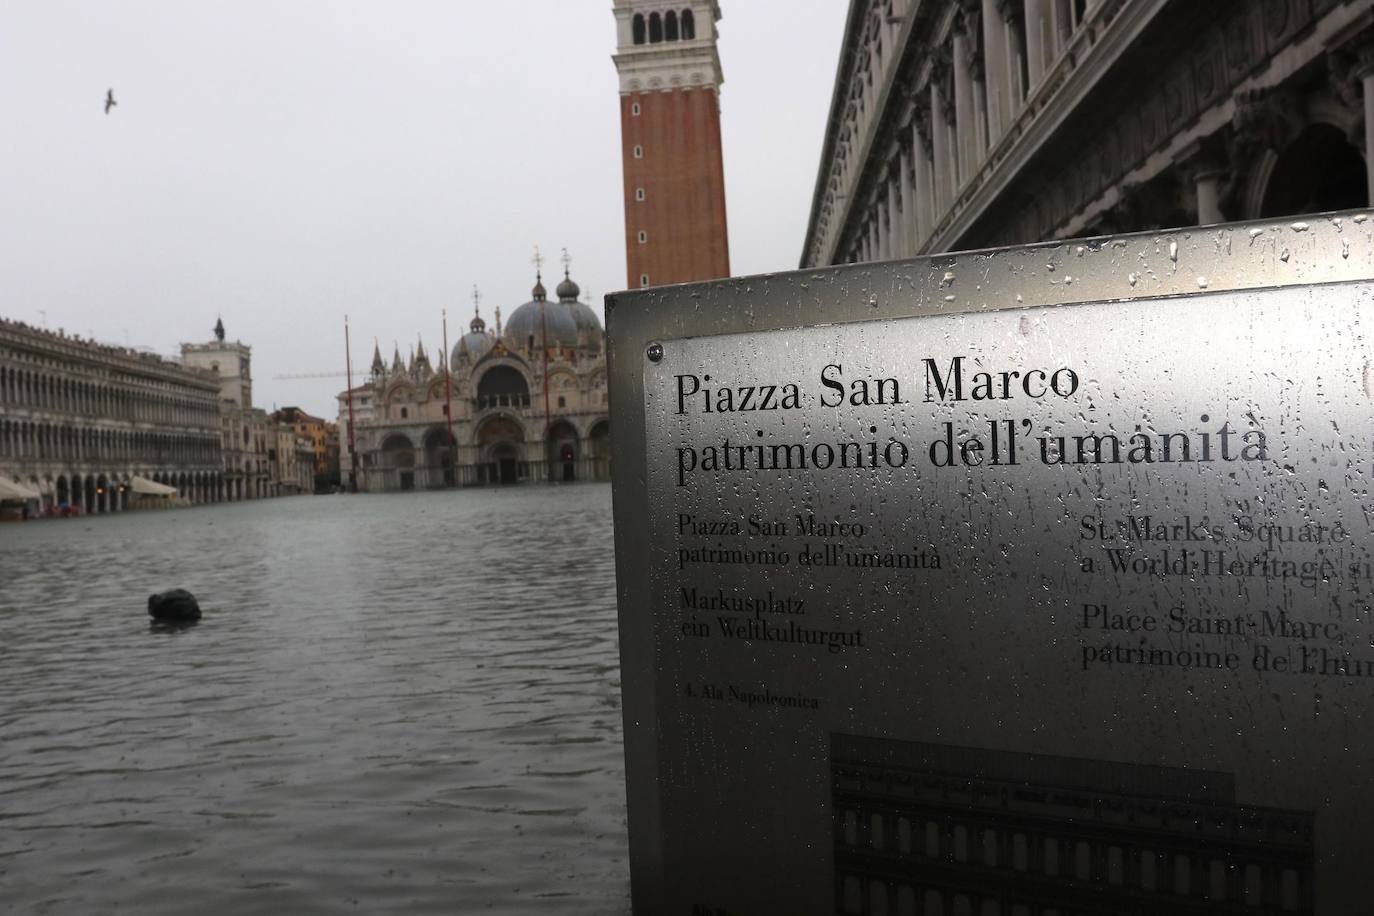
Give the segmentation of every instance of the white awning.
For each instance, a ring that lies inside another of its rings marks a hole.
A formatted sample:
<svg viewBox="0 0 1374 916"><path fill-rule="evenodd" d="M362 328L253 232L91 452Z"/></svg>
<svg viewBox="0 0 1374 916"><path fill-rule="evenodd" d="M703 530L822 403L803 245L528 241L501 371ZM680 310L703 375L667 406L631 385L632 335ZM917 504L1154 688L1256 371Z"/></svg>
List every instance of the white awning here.
<svg viewBox="0 0 1374 916"><path fill-rule="evenodd" d="M130 479L131 490L136 494L172 497L176 495L178 491L173 487L158 483L143 477L135 475Z"/></svg>
<svg viewBox="0 0 1374 916"><path fill-rule="evenodd" d="M7 477L0 476L0 501L25 501L41 499L40 494Z"/></svg>

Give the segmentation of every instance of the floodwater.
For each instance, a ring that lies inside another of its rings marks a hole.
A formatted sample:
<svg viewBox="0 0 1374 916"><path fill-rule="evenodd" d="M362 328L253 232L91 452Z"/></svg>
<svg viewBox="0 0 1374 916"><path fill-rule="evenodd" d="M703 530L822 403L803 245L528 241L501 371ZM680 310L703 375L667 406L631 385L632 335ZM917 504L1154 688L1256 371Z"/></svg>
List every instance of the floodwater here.
<svg viewBox="0 0 1374 916"><path fill-rule="evenodd" d="M628 869L609 487L589 485L379 495L303 497L178 510L0 525L0 908L7 913L60 914L587 913L628 913ZM146 612L147 594L177 585L195 592L206 614L200 623L179 630L152 626Z"/></svg>

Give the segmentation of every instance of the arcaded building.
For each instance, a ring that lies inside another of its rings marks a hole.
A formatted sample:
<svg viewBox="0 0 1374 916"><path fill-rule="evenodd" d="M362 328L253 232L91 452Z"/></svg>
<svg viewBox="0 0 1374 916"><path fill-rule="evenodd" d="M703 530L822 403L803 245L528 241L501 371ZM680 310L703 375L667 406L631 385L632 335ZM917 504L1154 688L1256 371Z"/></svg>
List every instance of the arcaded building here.
<svg viewBox="0 0 1374 916"><path fill-rule="evenodd" d="M610 449L606 367L602 326L594 311L579 299L580 288L566 273L552 301L538 276L530 300L516 307L502 327L499 307L491 329L476 309L467 332L433 363L420 340L407 359L395 348L389 365L375 346L369 382L339 394L339 427L343 432L342 477L348 481L351 467L347 434L351 409L357 458L356 481L359 491L387 491L551 481L609 480Z"/></svg>
<svg viewBox="0 0 1374 916"><path fill-rule="evenodd" d="M140 478L175 487L180 497L195 503L218 500L222 485L219 386L215 378L155 355L98 343L0 318L0 475L40 495L40 510L74 507L87 514L120 511L128 507Z"/></svg>
<svg viewBox="0 0 1374 916"><path fill-rule="evenodd" d="M1374 171L1374 12L1367 0L1273 0L1269 2L1200 2L1185 0L851 0L801 262L803 267L897 258L927 253L1368 206Z"/></svg>

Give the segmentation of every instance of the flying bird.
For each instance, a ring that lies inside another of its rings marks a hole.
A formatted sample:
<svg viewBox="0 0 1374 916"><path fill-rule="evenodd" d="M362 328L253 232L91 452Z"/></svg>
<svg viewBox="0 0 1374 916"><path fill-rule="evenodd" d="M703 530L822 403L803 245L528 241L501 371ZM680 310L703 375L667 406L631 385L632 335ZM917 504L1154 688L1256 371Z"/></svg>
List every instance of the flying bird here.
<svg viewBox="0 0 1374 916"><path fill-rule="evenodd" d="M112 88L107 90L107 96L105 102L104 111L107 116L110 110L110 109L118 104L113 96L113 91Z"/></svg>

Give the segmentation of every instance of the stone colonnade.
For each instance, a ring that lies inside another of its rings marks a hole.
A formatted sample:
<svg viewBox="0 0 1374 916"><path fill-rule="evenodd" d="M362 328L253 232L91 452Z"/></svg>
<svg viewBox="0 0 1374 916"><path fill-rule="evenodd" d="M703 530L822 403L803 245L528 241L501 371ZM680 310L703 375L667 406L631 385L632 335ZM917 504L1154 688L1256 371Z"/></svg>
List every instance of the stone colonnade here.
<svg viewBox="0 0 1374 916"><path fill-rule="evenodd" d="M132 478L140 477L177 488L180 498L195 503L224 499L217 383L160 357L97 343L0 319L0 474L41 494L40 511L119 512L136 503Z"/></svg>
<svg viewBox="0 0 1374 916"><path fill-rule="evenodd" d="M1212 72L1185 56L1157 63L1161 85L1175 68L1187 68L1197 85L1166 86L1158 104L1166 132L1158 137L1120 137L1114 125L1100 125L1101 135L1080 135L1052 183L1019 174L1080 100L1084 86L1113 77L1110 60L1154 14L1171 15L1164 2L1125 3L1121 0L952 0L935 8L908 0L872 0L855 4L802 266L898 258L954 248L1149 228L1184 219L1198 224L1269 216L1261 185L1274 165L1255 155L1268 148L1271 160L1314 118L1334 122L1365 160L1364 200L1374 194L1374 27L1360 17L1359 4L1328 0L1305 9L1313 20L1294 24L1285 4L1216 7L1238 21L1214 23L1218 58L1235 57ZM1338 106L1324 98L1291 103L1284 80L1300 67L1325 56ZM1130 210L1132 189L1171 169L1182 203L1156 214ZM1012 204L1026 211L1013 231L968 235L984 210L996 203L1010 225ZM1285 27L1294 33L1267 46L1234 48L1224 43L1233 34L1281 34ZM1180 92L1209 106L1193 115L1168 109ZM1157 127L1137 119L1123 130L1149 133ZM1164 159L1142 159L1152 142ZM1006 198L1007 184L1021 180L1019 194ZM1092 163L1099 153L1117 163ZM1245 30L1230 28L1246 16ZM1267 109L1256 117L1257 97Z"/></svg>

